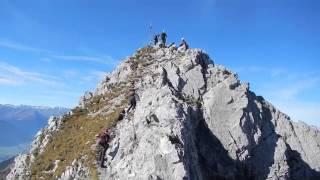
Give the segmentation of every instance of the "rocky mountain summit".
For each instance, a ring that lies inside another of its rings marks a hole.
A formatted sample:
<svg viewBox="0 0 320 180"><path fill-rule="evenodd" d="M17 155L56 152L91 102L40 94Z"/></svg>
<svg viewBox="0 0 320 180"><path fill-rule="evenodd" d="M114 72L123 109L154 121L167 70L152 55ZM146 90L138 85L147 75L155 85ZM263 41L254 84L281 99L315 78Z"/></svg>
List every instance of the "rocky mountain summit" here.
<svg viewBox="0 0 320 180"><path fill-rule="evenodd" d="M18 156L15 160L15 166L6 178L10 179L101 179L124 180L128 179L141 180L177 180L248 179L320 179L320 130L305 124L292 122L288 116L282 113L261 97L250 91L249 84L240 82L237 75L224 67L214 63L204 51L197 49L176 48L173 46L169 48L147 47L140 49L132 56L127 58L99 84L95 92L88 92L81 98L79 106L62 117L50 119L48 126L37 134L29 153ZM112 139L106 154L105 168L99 168L96 158L97 148L95 136L104 127L112 127ZM138 97L136 107L121 118L120 114L127 110L130 90L134 90Z"/></svg>

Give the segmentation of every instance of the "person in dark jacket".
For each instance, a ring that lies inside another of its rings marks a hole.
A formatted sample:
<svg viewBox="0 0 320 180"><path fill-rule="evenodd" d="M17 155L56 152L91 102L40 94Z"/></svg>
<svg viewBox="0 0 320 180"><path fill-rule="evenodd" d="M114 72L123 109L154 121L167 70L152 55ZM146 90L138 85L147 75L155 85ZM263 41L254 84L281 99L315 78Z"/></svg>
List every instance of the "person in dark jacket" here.
<svg viewBox="0 0 320 180"><path fill-rule="evenodd" d="M109 132L108 128L103 129L96 137L99 139L98 144L102 147L102 151L101 149L99 158L100 162L100 167L102 168L106 167L104 166L105 156L106 152L109 146L109 143L108 145L110 138Z"/></svg>
<svg viewBox="0 0 320 180"><path fill-rule="evenodd" d="M131 109L135 109L136 105L136 96L137 96L135 92L135 91L134 89L131 93L129 101L130 106L129 107L127 111L127 114Z"/></svg>
<svg viewBox="0 0 320 180"><path fill-rule="evenodd" d="M157 45L159 41L159 35L158 34L154 35L153 41L154 39L154 45Z"/></svg>
<svg viewBox="0 0 320 180"><path fill-rule="evenodd" d="M163 47L166 47L166 43L167 35L165 31L164 30L161 34L161 39Z"/></svg>

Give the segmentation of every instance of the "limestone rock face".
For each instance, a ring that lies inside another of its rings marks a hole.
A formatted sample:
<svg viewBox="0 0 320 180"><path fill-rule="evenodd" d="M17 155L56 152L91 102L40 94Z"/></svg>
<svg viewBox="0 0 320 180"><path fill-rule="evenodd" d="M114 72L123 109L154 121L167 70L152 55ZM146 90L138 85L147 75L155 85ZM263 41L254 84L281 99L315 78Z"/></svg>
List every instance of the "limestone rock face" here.
<svg viewBox="0 0 320 180"><path fill-rule="evenodd" d="M148 47L139 50L135 55L124 60L122 64L113 72L107 75L104 81L99 84L95 92L86 94L81 100L81 106L85 105L88 99L99 97L110 90L112 86L122 83L132 83L135 90L137 103L135 108L126 113L122 119L118 121L113 129L113 136L106 154L105 169L97 166L98 178L120 180L132 179L137 180L172 180L251 179L320 179L320 130L302 123L292 122L288 116L282 113L261 97L251 92L248 83L242 83L234 73L222 66L214 64L206 53L198 49L186 49ZM60 179L90 179L90 171L79 162L74 161L62 175ZM8 179L15 179L16 175L23 174L22 169L27 172L28 167L21 168L19 162L8 177ZM45 134L49 135L51 131L59 131L59 123L55 126L49 125ZM36 142L41 142L37 147L45 146L46 140ZM94 115L103 113L95 110Z"/></svg>

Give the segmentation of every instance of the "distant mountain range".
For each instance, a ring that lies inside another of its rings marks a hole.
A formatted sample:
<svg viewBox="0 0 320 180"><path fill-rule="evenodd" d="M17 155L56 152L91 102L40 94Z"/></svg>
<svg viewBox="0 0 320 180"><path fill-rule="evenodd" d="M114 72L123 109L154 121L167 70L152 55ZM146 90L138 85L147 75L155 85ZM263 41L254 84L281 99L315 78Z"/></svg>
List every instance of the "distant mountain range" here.
<svg viewBox="0 0 320 180"><path fill-rule="evenodd" d="M0 162L12 156L21 151L30 143L36 132L47 124L47 121L50 116L59 116L70 110L68 108L57 107L51 108L52 107L35 106L21 105L17 106L11 105L0 105Z"/></svg>

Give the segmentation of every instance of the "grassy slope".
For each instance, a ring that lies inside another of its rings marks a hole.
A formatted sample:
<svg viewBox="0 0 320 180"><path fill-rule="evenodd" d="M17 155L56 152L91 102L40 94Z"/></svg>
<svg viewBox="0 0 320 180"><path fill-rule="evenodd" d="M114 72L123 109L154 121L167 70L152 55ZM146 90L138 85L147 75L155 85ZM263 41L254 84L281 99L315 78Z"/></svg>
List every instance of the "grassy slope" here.
<svg viewBox="0 0 320 180"><path fill-rule="evenodd" d="M54 135L52 140L47 145L43 153L36 158L32 166L32 178L36 179L41 176L43 177L50 178L61 175L64 171L66 167L70 165L74 159L80 159L85 156L86 158L84 165L90 168L93 177L97 177L95 168L96 152L91 147L96 143L95 136L103 127L112 127L115 123L120 113L125 107L127 104L125 97L118 108L113 110L111 108L105 112L108 115L100 116L92 116L88 115L89 110L98 110L100 106L106 107L108 100L116 98L118 94L111 95L106 93L105 97L109 97L109 99L105 101L92 103L87 109L80 109L78 108L73 110L74 114L63 119L63 127ZM53 169L55 160L60 160L57 168L54 174L50 173L43 173L43 171L49 171ZM118 91L118 93L126 93L122 91Z"/></svg>

